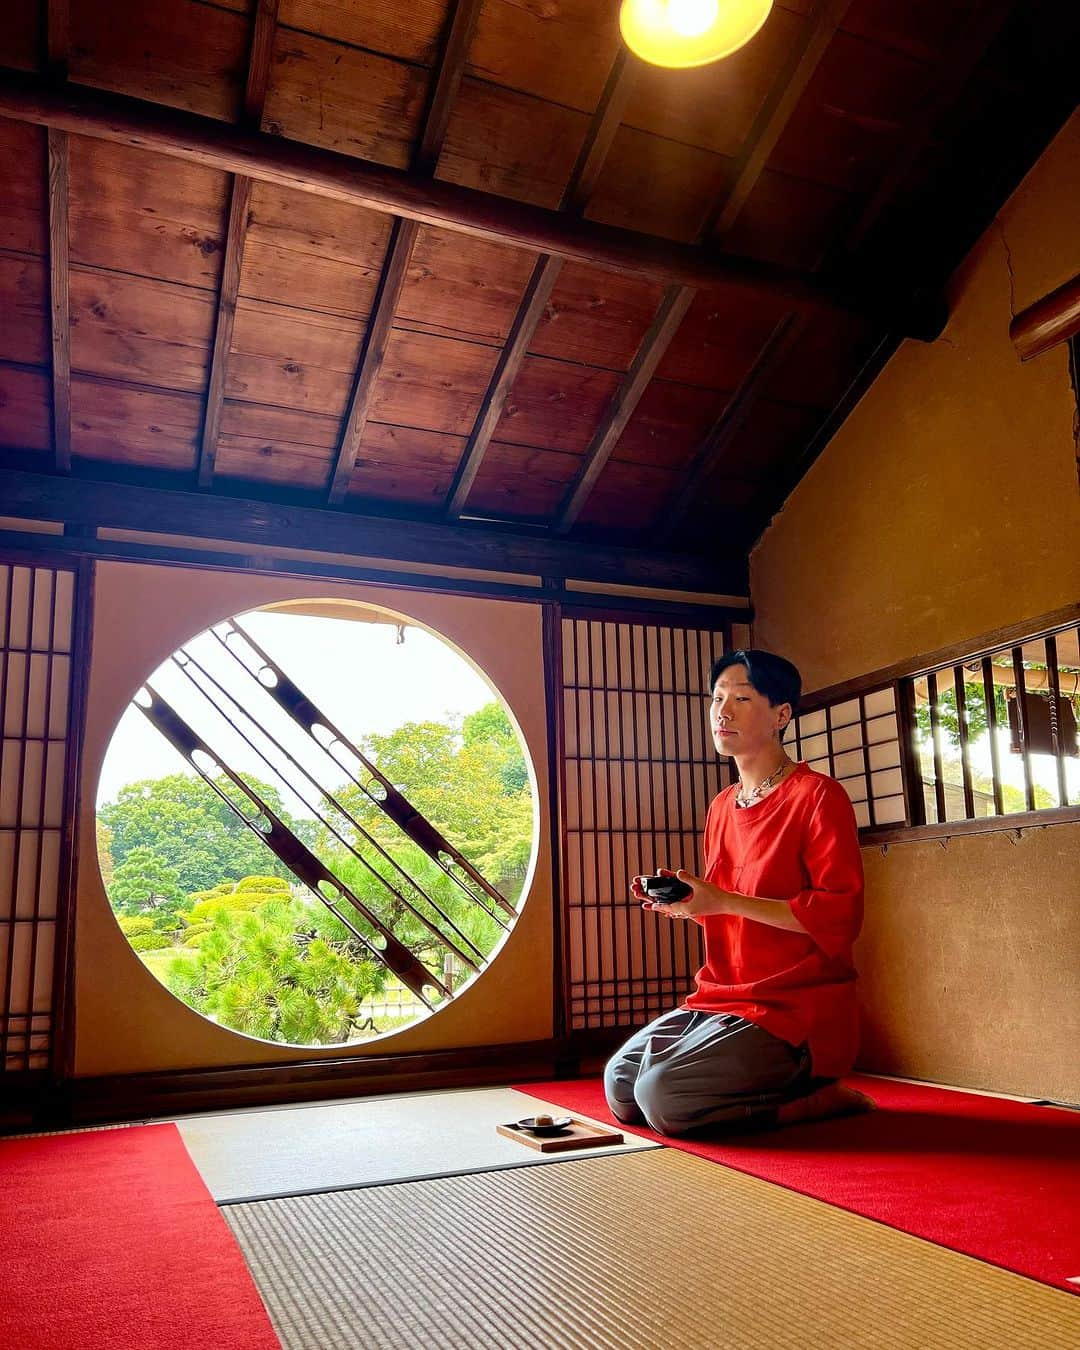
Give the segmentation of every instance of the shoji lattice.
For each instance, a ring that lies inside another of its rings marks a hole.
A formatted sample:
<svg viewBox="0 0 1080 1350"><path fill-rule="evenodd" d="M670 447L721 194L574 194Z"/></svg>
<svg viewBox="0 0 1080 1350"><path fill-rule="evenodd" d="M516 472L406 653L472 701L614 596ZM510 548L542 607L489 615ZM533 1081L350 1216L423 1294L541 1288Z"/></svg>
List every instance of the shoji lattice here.
<svg viewBox="0 0 1080 1350"><path fill-rule="evenodd" d="M26 566L0 562L0 717L2 721L2 754L0 758L0 1066L7 1072L48 1068L55 1032L54 974L65 844L65 791L68 727L71 698L75 576L72 571L39 565Z"/></svg>
<svg viewBox="0 0 1080 1350"><path fill-rule="evenodd" d="M576 1030L639 1024L673 1006L687 994L702 957L697 926L645 913L629 894L630 878L661 866L701 868L700 837L708 802L725 783L707 728L707 684L711 662L725 650L722 633L640 622L564 616L562 630L564 819L563 826L563 880L569 1029Z"/></svg>
<svg viewBox="0 0 1080 1350"><path fill-rule="evenodd" d="M816 770L841 781L852 798L859 827L866 828L906 823L906 811L895 688L889 686L805 713L795 718L795 735L788 734L787 750Z"/></svg>

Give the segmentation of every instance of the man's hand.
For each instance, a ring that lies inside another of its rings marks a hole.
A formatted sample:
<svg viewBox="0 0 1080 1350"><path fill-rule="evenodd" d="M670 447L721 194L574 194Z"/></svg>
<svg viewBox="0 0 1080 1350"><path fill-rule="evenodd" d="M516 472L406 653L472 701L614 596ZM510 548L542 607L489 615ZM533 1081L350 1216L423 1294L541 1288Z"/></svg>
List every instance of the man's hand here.
<svg viewBox="0 0 1080 1350"><path fill-rule="evenodd" d="M727 912L724 903L727 898L727 892L683 869L676 871L659 867L658 874L664 876L673 876L691 887L694 894L684 900L666 904L651 898L641 887L641 877L634 877L631 889L633 896L642 903L642 908L663 914L672 919L694 919L709 915Z"/></svg>

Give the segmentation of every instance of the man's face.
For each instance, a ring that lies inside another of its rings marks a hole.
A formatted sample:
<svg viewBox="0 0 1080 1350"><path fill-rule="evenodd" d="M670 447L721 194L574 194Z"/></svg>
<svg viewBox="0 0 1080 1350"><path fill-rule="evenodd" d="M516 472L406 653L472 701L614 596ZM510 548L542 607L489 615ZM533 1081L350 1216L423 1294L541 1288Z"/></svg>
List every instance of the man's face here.
<svg viewBox="0 0 1080 1350"><path fill-rule="evenodd" d="M772 707L765 696L753 688L744 665L733 665L721 673L714 686L710 708L710 725L715 747L720 754L746 756L754 754L777 742L777 730L788 722L791 709L787 703Z"/></svg>

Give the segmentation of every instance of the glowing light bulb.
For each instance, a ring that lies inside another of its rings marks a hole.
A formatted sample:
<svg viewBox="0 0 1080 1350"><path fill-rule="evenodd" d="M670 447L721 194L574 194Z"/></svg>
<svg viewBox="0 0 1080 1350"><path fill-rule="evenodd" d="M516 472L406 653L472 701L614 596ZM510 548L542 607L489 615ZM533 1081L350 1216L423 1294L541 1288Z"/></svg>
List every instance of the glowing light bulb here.
<svg viewBox="0 0 1080 1350"><path fill-rule="evenodd" d="M624 41L635 54L649 63L674 68L698 66L722 59L745 45L762 27L771 12L773 0L621 0L620 27Z"/></svg>
<svg viewBox="0 0 1080 1350"><path fill-rule="evenodd" d="M716 20L719 13L719 0L668 0L668 22L674 31L684 37L697 37L704 33Z"/></svg>

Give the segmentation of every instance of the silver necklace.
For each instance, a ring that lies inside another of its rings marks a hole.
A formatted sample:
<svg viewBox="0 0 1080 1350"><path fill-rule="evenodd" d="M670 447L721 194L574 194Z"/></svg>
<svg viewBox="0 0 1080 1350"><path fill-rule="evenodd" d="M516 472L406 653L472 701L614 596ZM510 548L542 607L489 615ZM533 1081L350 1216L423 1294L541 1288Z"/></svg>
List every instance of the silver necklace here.
<svg viewBox="0 0 1080 1350"><path fill-rule="evenodd" d="M782 775L791 762L786 757L774 772L764 779L753 789L747 794L740 777L736 800L736 807L747 807L760 798Z"/></svg>

